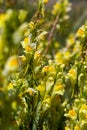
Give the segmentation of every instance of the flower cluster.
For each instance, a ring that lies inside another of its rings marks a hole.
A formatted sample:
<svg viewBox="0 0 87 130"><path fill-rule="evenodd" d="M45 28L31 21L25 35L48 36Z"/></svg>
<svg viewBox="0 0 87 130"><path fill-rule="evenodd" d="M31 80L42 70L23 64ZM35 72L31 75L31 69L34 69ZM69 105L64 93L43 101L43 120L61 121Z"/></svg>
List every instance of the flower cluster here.
<svg viewBox="0 0 87 130"><path fill-rule="evenodd" d="M86 43L87 31L87 23L80 27L76 34L71 33L66 37L65 41L66 45L62 47L60 40L56 42L55 34L52 38L54 32L52 31L60 26L60 30L62 28L61 23L67 19L67 14L71 7L71 6L68 0L60 0L55 4L53 8L52 13L53 19L59 13L59 25L54 21L53 27L51 31L48 31L47 26L45 29L46 23L44 14L44 7L48 2L48 0L39 0L39 8L29 23L24 22L27 16L27 12L21 9L17 15L17 11L9 10L4 14L0 14L0 75L0 114L1 112L0 121L0 130L7 129L20 130L18 129L27 130L59 130L57 129L66 130L86 130L87 128L87 67L87 60L86 55L87 47ZM12 34L8 31L8 27L14 30ZM22 35L23 31L24 33L23 38ZM17 22L14 22L16 18ZM9 40L10 36L12 38ZM50 19L48 22L50 23ZM20 43L21 37L22 39Z"/></svg>

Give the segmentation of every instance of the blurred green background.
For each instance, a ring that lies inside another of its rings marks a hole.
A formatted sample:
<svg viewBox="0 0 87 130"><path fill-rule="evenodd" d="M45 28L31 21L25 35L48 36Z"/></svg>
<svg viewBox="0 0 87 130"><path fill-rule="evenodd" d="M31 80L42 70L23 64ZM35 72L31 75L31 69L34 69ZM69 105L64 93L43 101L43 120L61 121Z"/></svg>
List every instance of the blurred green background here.
<svg viewBox="0 0 87 130"><path fill-rule="evenodd" d="M76 31L79 27L80 26L83 24L84 24L84 22L87 18L87 0L69 0L72 4L72 9L70 13L70 22L67 24L70 24L69 30L67 31ZM0 13L6 12L5 11L9 8L11 8L15 10L24 9L28 11L28 13L27 22L30 18L31 19L32 16L37 9L37 6L38 0L31 0L33 1L29 0L0 0ZM46 10L50 10L50 9L52 6L57 0L49 0L48 4L46 5L48 9Z"/></svg>

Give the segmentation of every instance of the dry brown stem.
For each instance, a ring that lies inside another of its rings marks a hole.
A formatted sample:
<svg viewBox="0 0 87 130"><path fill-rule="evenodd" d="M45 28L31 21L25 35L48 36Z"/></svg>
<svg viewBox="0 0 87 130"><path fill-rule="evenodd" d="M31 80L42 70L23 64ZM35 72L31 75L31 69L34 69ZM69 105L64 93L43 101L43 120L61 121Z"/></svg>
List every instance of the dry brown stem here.
<svg viewBox="0 0 87 130"><path fill-rule="evenodd" d="M60 13L58 11L58 13L55 19L50 32L48 37L48 41L47 46L44 52L44 55L48 52L49 48L49 47L51 44L51 40L53 36L54 32L56 28L56 26L58 22Z"/></svg>

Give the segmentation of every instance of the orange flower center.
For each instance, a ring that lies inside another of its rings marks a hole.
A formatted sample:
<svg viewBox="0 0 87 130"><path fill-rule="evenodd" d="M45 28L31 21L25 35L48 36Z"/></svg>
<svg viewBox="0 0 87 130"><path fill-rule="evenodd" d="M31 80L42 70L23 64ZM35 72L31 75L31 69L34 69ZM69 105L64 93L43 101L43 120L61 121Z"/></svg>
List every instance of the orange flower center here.
<svg viewBox="0 0 87 130"><path fill-rule="evenodd" d="M11 66L18 66L18 62L16 58L14 59L12 59L9 64Z"/></svg>

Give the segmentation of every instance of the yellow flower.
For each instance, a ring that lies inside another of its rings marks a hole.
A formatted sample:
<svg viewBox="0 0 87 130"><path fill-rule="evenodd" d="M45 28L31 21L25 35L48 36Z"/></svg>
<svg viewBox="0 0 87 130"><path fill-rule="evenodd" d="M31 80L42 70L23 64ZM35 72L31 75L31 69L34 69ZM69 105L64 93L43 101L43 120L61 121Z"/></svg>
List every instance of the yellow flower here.
<svg viewBox="0 0 87 130"><path fill-rule="evenodd" d="M77 33L80 35L83 35L84 33L85 32L81 29L79 29Z"/></svg>
<svg viewBox="0 0 87 130"><path fill-rule="evenodd" d="M50 65L49 68L49 72L55 72L55 67L52 65Z"/></svg>
<svg viewBox="0 0 87 130"><path fill-rule="evenodd" d="M76 77L77 73L75 69L73 68L71 69L70 69L68 74L74 77Z"/></svg>
<svg viewBox="0 0 87 130"><path fill-rule="evenodd" d="M69 51L66 51L64 54L64 59L67 61L69 61L71 55Z"/></svg>
<svg viewBox="0 0 87 130"><path fill-rule="evenodd" d="M11 83L9 83L7 87L8 90L13 89L13 84Z"/></svg>
<svg viewBox="0 0 87 130"><path fill-rule="evenodd" d="M34 22L31 21L29 24L30 29L34 29Z"/></svg>
<svg viewBox="0 0 87 130"><path fill-rule="evenodd" d="M54 86L52 94L55 95L56 94L63 95L64 93L64 88L63 84L58 84Z"/></svg>
<svg viewBox="0 0 87 130"><path fill-rule="evenodd" d="M44 99L42 103L42 108L43 112L48 110L51 106L51 97L47 95L44 97Z"/></svg>
<svg viewBox="0 0 87 130"><path fill-rule="evenodd" d="M56 9L58 8L60 4L57 2L54 6L55 10Z"/></svg>
<svg viewBox="0 0 87 130"><path fill-rule="evenodd" d="M5 75L9 72L16 71L18 67L18 57L16 56L13 56L9 57L6 63L5 68L3 72L4 76Z"/></svg>
<svg viewBox="0 0 87 130"><path fill-rule="evenodd" d="M83 25L82 28L81 26L77 32L77 36L80 37L84 37L85 35L85 29Z"/></svg>
<svg viewBox="0 0 87 130"><path fill-rule="evenodd" d="M24 52L27 53L31 52L32 50L32 48L30 44L30 37L26 37L25 36L24 41L21 42L23 49L24 47ZM32 45L33 47L33 44Z"/></svg>
<svg viewBox="0 0 87 130"><path fill-rule="evenodd" d="M51 97L47 95L44 97L43 104L47 105L46 104L46 103L50 105L51 105Z"/></svg>
<svg viewBox="0 0 87 130"><path fill-rule="evenodd" d="M57 84L59 85L54 86L54 91L64 90L62 89L64 88L62 84Z"/></svg>
<svg viewBox="0 0 87 130"><path fill-rule="evenodd" d="M21 42L22 47L25 49L27 45L28 46L30 43L30 37L26 37L25 36L24 41Z"/></svg>
<svg viewBox="0 0 87 130"><path fill-rule="evenodd" d="M48 3L49 0L44 0L45 5L47 3Z"/></svg>
<svg viewBox="0 0 87 130"><path fill-rule="evenodd" d="M72 116L75 116L76 114L75 110L71 109L73 110L70 110L68 114Z"/></svg>
<svg viewBox="0 0 87 130"><path fill-rule="evenodd" d="M22 62L26 61L26 57L23 55L21 56L19 56L19 58Z"/></svg>
<svg viewBox="0 0 87 130"><path fill-rule="evenodd" d="M81 53L82 48L79 41L77 41L73 49L73 51Z"/></svg>
<svg viewBox="0 0 87 130"><path fill-rule="evenodd" d="M45 91L45 86L41 85L40 84L37 88L36 86L36 91L37 89L40 93L42 97L43 96Z"/></svg>
<svg viewBox="0 0 87 130"><path fill-rule="evenodd" d="M15 101L13 101L11 105L13 110L16 110L17 108L17 102Z"/></svg>
<svg viewBox="0 0 87 130"><path fill-rule="evenodd" d="M34 57L36 59L40 57L41 55L40 51L36 51Z"/></svg>
<svg viewBox="0 0 87 130"><path fill-rule="evenodd" d="M59 10L60 3L57 2L53 7L52 14L56 15L58 12L58 8Z"/></svg>
<svg viewBox="0 0 87 130"><path fill-rule="evenodd" d="M80 130L79 124L78 126L77 124L74 128L74 130Z"/></svg>
<svg viewBox="0 0 87 130"><path fill-rule="evenodd" d="M25 29L25 31L24 35L27 36L29 35L29 30L27 29Z"/></svg>
<svg viewBox="0 0 87 130"><path fill-rule="evenodd" d="M62 52L58 52L55 56L55 61L60 64L62 64L64 62L63 57L63 53Z"/></svg>
<svg viewBox="0 0 87 130"><path fill-rule="evenodd" d="M15 58L11 59L11 61L7 64L10 66L18 66L18 62L16 58Z"/></svg>
<svg viewBox="0 0 87 130"><path fill-rule="evenodd" d="M42 70L42 73L47 72L48 72L49 68L49 66L45 66Z"/></svg>
<svg viewBox="0 0 87 130"><path fill-rule="evenodd" d="M77 115L75 111L76 110L71 109L70 111L69 109L68 115L70 118L75 119Z"/></svg>
<svg viewBox="0 0 87 130"><path fill-rule="evenodd" d="M43 102L51 104L51 98L49 97L43 100L45 101Z"/></svg>
<svg viewBox="0 0 87 130"><path fill-rule="evenodd" d="M67 126L65 126L65 130L69 130L71 129Z"/></svg>
<svg viewBox="0 0 87 130"><path fill-rule="evenodd" d="M21 22L24 22L25 18L26 20L27 14L28 14L26 10L21 9L20 11L19 9L19 12L18 17Z"/></svg>
<svg viewBox="0 0 87 130"><path fill-rule="evenodd" d="M77 114L75 110L74 109L70 109L67 114L64 115L67 117L68 117L73 120L76 120L77 116Z"/></svg>
<svg viewBox="0 0 87 130"><path fill-rule="evenodd" d="M6 15L4 14L0 14L0 27L1 29L4 25L6 19Z"/></svg>
<svg viewBox="0 0 87 130"><path fill-rule="evenodd" d="M69 38L67 40L67 45L68 47L72 46L75 42L74 41L74 35L72 34L70 34Z"/></svg>
<svg viewBox="0 0 87 130"><path fill-rule="evenodd" d="M28 41L28 37L27 36L24 40L24 41L27 45Z"/></svg>
<svg viewBox="0 0 87 130"><path fill-rule="evenodd" d="M32 47L28 45L28 46L25 47L25 53L33 52L32 51Z"/></svg>
<svg viewBox="0 0 87 130"><path fill-rule="evenodd" d="M87 105L85 104L83 104L80 109L81 110L87 110Z"/></svg>
<svg viewBox="0 0 87 130"><path fill-rule="evenodd" d="M65 54L66 57L69 57L70 56L70 52L68 51L66 51Z"/></svg>
<svg viewBox="0 0 87 130"><path fill-rule="evenodd" d="M29 94L32 95L33 95L33 93L32 88L30 91L29 89Z"/></svg>
<svg viewBox="0 0 87 130"><path fill-rule="evenodd" d="M38 40L36 41L44 40L45 37L47 33L48 32L44 31L42 33L38 35L36 39Z"/></svg>
<svg viewBox="0 0 87 130"><path fill-rule="evenodd" d="M82 105L79 111L80 118L83 120L83 119L86 120L87 118L87 105L86 104L82 104Z"/></svg>
<svg viewBox="0 0 87 130"><path fill-rule="evenodd" d="M47 72L49 73L56 72L55 69L56 68L52 65L48 65L50 66L46 66L42 69L42 73Z"/></svg>

